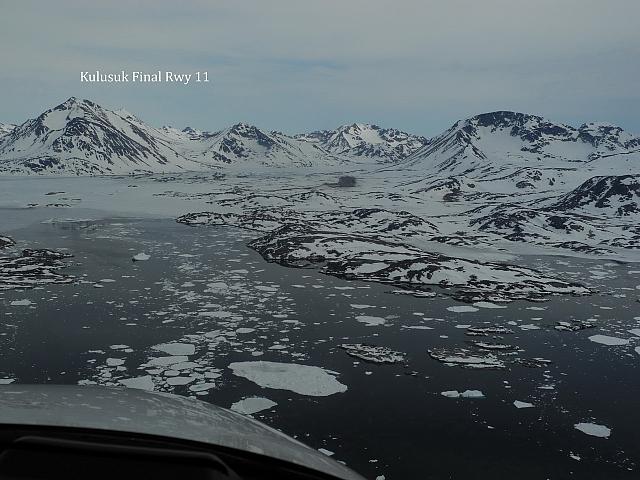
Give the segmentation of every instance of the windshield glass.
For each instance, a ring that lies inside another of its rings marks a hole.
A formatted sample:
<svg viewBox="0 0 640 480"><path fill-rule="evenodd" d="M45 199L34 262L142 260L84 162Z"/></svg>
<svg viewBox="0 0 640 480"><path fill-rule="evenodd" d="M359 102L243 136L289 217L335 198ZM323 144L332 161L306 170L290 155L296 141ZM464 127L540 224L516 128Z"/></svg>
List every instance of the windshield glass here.
<svg viewBox="0 0 640 480"><path fill-rule="evenodd" d="M452 478L638 478L640 381L640 159L638 2L382 2L135 2L125 10L110 2L21 2L3 8L1 38L13 48L2 50L0 133L0 383L115 387L173 394L210 403L256 419L373 479Z"/></svg>

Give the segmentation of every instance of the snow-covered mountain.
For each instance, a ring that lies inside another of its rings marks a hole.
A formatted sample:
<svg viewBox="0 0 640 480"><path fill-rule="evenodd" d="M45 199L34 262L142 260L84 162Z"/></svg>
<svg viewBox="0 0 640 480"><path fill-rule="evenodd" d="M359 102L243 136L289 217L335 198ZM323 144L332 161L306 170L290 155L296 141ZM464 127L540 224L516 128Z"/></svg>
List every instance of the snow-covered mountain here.
<svg viewBox="0 0 640 480"><path fill-rule="evenodd" d="M595 123L584 124L577 128L549 121L538 116L506 111L500 111L479 115L457 122L445 132L433 138L422 148L400 163L399 168L416 172L414 178L405 187L415 193L431 191L445 179L456 178L456 189L446 193L460 194L465 193L490 192L494 194L508 194L546 191L555 192L562 191L566 192L593 176L619 175L632 171L640 161L640 139L611 124Z"/></svg>
<svg viewBox="0 0 640 480"><path fill-rule="evenodd" d="M328 154L309 142L303 141L279 132L266 132L255 126L244 123L239 123L218 132L202 132L188 127L178 134L174 134L183 141L179 148L183 155L196 161L207 164L240 165L244 164L277 167L307 167L321 165L336 165L347 160Z"/></svg>
<svg viewBox="0 0 640 480"><path fill-rule="evenodd" d="M10 173L36 173L74 175L173 171L198 169L198 165L177 153L159 130L148 126L126 111L110 111L88 100L79 100L72 97L63 103L18 126L0 139L0 160L3 171Z"/></svg>
<svg viewBox="0 0 640 480"><path fill-rule="evenodd" d="M0 125L0 174L34 174L88 175L160 172L199 171L232 167L251 168L255 166L280 167L323 167L377 165L391 171L415 172L403 188L416 194L441 196L447 200L454 200L466 194L508 194L544 190L566 192L594 176L622 175L629 172L640 159L640 139L613 125L602 123L585 124L577 128L548 121L541 117L521 113L502 111L478 115L458 122L442 134L430 139L394 129L359 123L342 126L336 129L291 135L239 123L217 132L200 131L192 128L151 127L126 110L111 111L88 100L71 99L18 126L7 124Z"/></svg>
<svg viewBox="0 0 640 480"><path fill-rule="evenodd" d="M406 158L427 144L428 140L424 137L410 134L391 128L382 128L376 125L357 123L349 125L343 125L334 130L326 130L296 135L296 138L317 145L326 151L333 154L361 159L369 159L381 163L394 163Z"/></svg>
<svg viewBox="0 0 640 480"><path fill-rule="evenodd" d="M622 162L630 160L632 155L640 155L640 139L613 125L601 123L584 124L578 128L551 122L538 116L506 111L500 111L479 115L457 122L445 132L433 138L427 145L407 159L406 166L426 168L435 173L450 175L457 174L480 176L500 172L504 167L513 166L533 168L564 167L575 168L603 157L619 156Z"/></svg>
<svg viewBox="0 0 640 480"><path fill-rule="evenodd" d="M267 132L247 123L239 123L218 132L201 131L188 127L182 130L169 127L156 128L148 125L124 109L112 111L93 102L72 97L63 103L18 126L7 124L0 125L0 172L5 174L90 175L160 172L198 171L227 166L309 167L314 166L334 166L364 160L375 163L395 162L410 155L426 143L426 139L397 130L362 124L341 127L337 130L291 136L275 131Z"/></svg>

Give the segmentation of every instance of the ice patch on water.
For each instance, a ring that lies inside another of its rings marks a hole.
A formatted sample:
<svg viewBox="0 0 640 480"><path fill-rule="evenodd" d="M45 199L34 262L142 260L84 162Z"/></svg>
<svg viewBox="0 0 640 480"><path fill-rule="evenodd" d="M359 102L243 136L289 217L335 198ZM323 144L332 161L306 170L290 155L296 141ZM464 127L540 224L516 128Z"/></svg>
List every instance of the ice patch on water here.
<svg viewBox="0 0 640 480"><path fill-rule="evenodd" d="M466 390L462 392L459 392L455 390L450 391L445 391L441 392L441 395L450 398L484 398L485 396L482 391L478 390Z"/></svg>
<svg viewBox="0 0 640 480"><path fill-rule="evenodd" d="M119 383L129 388L140 389L150 391L154 390L154 383L151 375L137 377L124 379L119 380Z"/></svg>
<svg viewBox="0 0 640 480"><path fill-rule="evenodd" d="M170 355L193 355L195 352L195 347L193 344L181 343L176 342L174 343L167 343L156 345L150 348L154 350L161 351Z"/></svg>
<svg viewBox="0 0 640 480"><path fill-rule="evenodd" d="M249 397L236 402L231 405L230 409L238 413L247 415L251 415L272 408L277 405L277 403L269 399L262 397Z"/></svg>
<svg viewBox="0 0 640 480"><path fill-rule="evenodd" d="M479 309L475 307L467 305L459 305L457 306L453 306L447 307L447 310L456 313L464 313L477 312Z"/></svg>
<svg viewBox="0 0 640 480"><path fill-rule="evenodd" d="M13 306L29 306L34 304L35 303L28 299L23 299L21 300L17 300L11 301L10 305Z"/></svg>
<svg viewBox="0 0 640 480"><path fill-rule="evenodd" d="M588 435L603 438L609 438L611 433L611 429L603 425L596 424L592 423L580 423L573 425L576 429Z"/></svg>
<svg viewBox="0 0 640 480"><path fill-rule="evenodd" d="M299 364L264 361L232 362L229 367L235 375L245 378L263 387L276 389L289 390L302 395L315 396L326 396L347 391L347 386L342 384L328 371L319 367Z"/></svg>
<svg viewBox="0 0 640 480"><path fill-rule="evenodd" d="M150 259L150 255L147 254L143 252L135 255L132 258L133 261L146 261Z"/></svg>
<svg viewBox="0 0 640 480"><path fill-rule="evenodd" d="M630 342L626 339L604 335L599 334L588 337L590 341L601 344L611 346L627 345Z"/></svg>
<svg viewBox="0 0 640 480"><path fill-rule="evenodd" d="M364 315L360 315L355 317L357 321L365 324L370 327L373 326L377 326L384 325L386 322L385 318L373 316Z"/></svg>
<svg viewBox="0 0 640 480"><path fill-rule="evenodd" d="M519 409L526 408L531 408L535 406L532 403L515 400L513 403L514 406Z"/></svg>
<svg viewBox="0 0 640 480"><path fill-rule="evenodd" d="M481 301L473 303L474 308L475 307L490 309L504 309L508 307L501 305L499 305L495 304L495 303L483 301Z"/></svg>

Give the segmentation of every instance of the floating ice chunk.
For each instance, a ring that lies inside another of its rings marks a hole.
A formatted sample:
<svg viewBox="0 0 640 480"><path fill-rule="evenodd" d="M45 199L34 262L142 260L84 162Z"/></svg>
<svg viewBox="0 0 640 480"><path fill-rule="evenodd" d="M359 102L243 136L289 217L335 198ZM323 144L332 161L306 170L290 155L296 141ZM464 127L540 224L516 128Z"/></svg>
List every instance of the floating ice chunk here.
<svg viewBox="0 0 640 480"><path fill-rule="evenodd" d="M640 328L636 328L632 329L629 329L628 332L636 336L640 336Z"/></svg>
<svg viewBox="0 0 640 480"><path fill-rule="evenodd" d="M235 332L238 334L246 334L254 332L255 330L254 328L244 327L240 327L242 328L238 328Z"/></svg>
<svg viewBox="0 0 640 480"><path fill-rule="evenodd" d="M119 380L119 383L129 388L139 389L151 391L154 389L154 383L151 375L143 376Z"/></svg>
<svg viewBox="0 0 640 480"><path fill-rule="evenodd" d="M195 378L191 377L181 377L177 376L179 377L169 377L166 381L167 384L174 386L185 385L190 383L196 380Z"/></svg>
<svg viewBox="0 0 640 480"><path fill-rule="evenodd" d="M273 401L263 397L250 397L241 400L232 404L231 409L233 411L247 415L251 415L259 412L265 410L269 409L277 405L277 403Z"/></svg>
<svg viewBox="0 0 640 480"><path fill-rule="evenodd" d="M441 395L446 397L449 398L458 398L460 397L460 393L456 390L451 390L453 391L445 391L441 392Z"/></svg>
<svg viewBox="0 0 640 480"><path fill-rule="evenodd" d="M520 325L521 330L538 330L541 328L537 325L533 324L526 324L524 325Z"/></svg>
<svg viewBox="0 0 640 480"><path fill-rule="evenodd" d="M114 283L115 281L114 279L104 278L106 279L101 279L100 282L103 283Z"/></svg>
<svg viewBox="0 0 640 480"><path fill-rule="evenodd" d="M125 363L125 361L124 359L114 358L107 358L106 361L107 366L119 366Z"/></svg>
<svg viewBox="0 0 640 480"><path fill-rule="evenodd" d="M514 406L519 409L526 408L530 408L535 406L531 403L515 400L513 403Z"/></svg>
<svg viewBox="0 0 640 480"><path fill-rule="evenodd" d="M494 303L485 301L474 302L473 305L475 307L490 309L503 309L507 308L506 306L502 305L498 305Z"/></svg>
<svg viewBox="0 0 640 480"><path fill-rule="evenodd" d="M453 306L447 307L447 310L453 312L458 313L462 313L477 312L479 309L475 307L468 305L456 305L458 306Z"/></svg>
<svg viewBox="0 0 640 480"><path fill-rule="evenodd" d="M611 429L603 425L596 424L592 423L580 423L573 425L576 429L588 435L604 438L609 438L611 433Z"/></svg>
<svg viewBox="0 0 640 480"><path fill-rule="evenodd" d="M484 398L485 396L482 391L478 390L466 390L463 392L458 392L456 389L451 391L445 391L441 392L441 395L450 398Z"/></svg>
<svg viewBox="0 0 640 480"><path fill-rule="evenodd" d="M21 300L17 300L11 301L10 305L13 306L29 306L34 304L35 303L28 299L23 299Z"/></svg>
<svg viewBox="0 0 640 480"><path fill-rule="evenodd" d="M588 337L589 340L596 343L612 346L626 345L630 342L626 339L604 335L599 334Z"/></svg>
<svg viewBox="0 0 640 480"><path fill-rule="evenodd" d="M188 356L172 356L158 357L151 359L148 363L149 366L166 366L188 361Z"/></svg>
<svg viewBox="0 0 640 480"><path fill-rule="evenodd" d="M386 323L386 319L381 317L371 316L365 315L361 315L355 317L357 321L365 324L370 327L373 326L378 326L383 325Z"/></svg>
<svg viewBox="0 0 640 480"><path fill-rule="evenodd" d="M0 385L7 385L12 383L16 380L13 378L0 378Z"/></svg>
<svg viewBox="0 0 640 480"><path fill-rule="evenodd" d="M351 307L357 309L375 308L375 306L374 305L358 304L350 304Z"/></svg>
<svg viewBox="0 0 640 480"><path fill-rule="evenodd" d="M127 349L130 347L127 345L121 344L117 344L116 345L112 345L108 348L119 350L117 349Z"/></svg>
<svg viewBox="0 0 640 480"><path fill-rule="evenodd" d="M278 389L289 390L302 395L317 396L326 396L347 391L347 386L342 384L328 371L319 367L299 364L262 361L232 362L229 367L235 375L245 378L263 387Z"/></svg>
<svg viewBox="0 0 640 480"><path fill-rule="evenodd" d="M193 355L195 352L195 347L193 344L181 343L176 342L174 343L167 343L156 345L150 348L154 350L161 351L170 355Z"/></svg>
<svg viewBox="0 0 640 480"><path fill-rule="evenodd" d="M325 455L329 456L333 456L334 454L335 453L331 451L323 448L320 448L317 450Z"/></svg>
<svg viewBox="0 0 640 480"><path fill-rule="evenodd" d="M147 254L143 252L135 255L132 258L133 261L146 261L150 259L150 255Z"/></svg>
<svg viewBox="0 0 640 480"><path fill-rule="evenodd" d="M636 353L640 355L640 345L639 347L635 347L634 350Z"/></svg>
<svg viewBox="0 0 640 480"><path fill-rule="evenodd" d="M478 390L466 390L459 395L463 398L484 398L485 396L482 391Z"/></svg>
<svg viewBox="0 0 640 480"><path fill-rule="evenodd" d="M189 390L195 392L199 392L206 391L215 387L215 383L209 382L208 383L204 383L193 385L189 387Z"/></svg>
<svg viewBox="0 0 640 480"><path fill-rule="evenodd" d="M195 362L186 361L186 362L177 363L172 365L171 368L177 370L190 370L201 366L199 364Z"/></svg>

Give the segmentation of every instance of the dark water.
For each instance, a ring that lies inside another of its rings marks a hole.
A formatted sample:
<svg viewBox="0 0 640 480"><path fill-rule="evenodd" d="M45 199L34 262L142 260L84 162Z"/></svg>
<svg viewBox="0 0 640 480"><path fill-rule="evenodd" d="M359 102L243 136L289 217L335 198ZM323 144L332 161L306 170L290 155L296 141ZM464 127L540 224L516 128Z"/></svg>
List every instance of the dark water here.
<svg viewBox="0 0 640 480"><path fill-rule="evenodd" d="M146 375L142 364L162 354L149 348L162 342L179 341L196 345L194 360L205 366L196 371L215 375L216 387L197 398L226 407L247 396L264 396L278 403L277 407L257 413L255 417L313 446L335 452L334 456L371 479L383 474L388 479L433 478L580 478L637 478L640 455L640 356L634 350L640 343L627 329L640 327L639 274L640 267L547 257L525 259L528 263L585 282L602 292L584 298L556 297L545 303L514 302L504 309L480 309L476 312L456 313L446 309L458 303L444 296L420 298L390 294L390 287L335 279L307 269L290 269L267 263L245 245L253 234L230 228L191 228L166 220L116 220L38 224L8 233L20 242L17 247L65 248L75 255L65 271L78 277L76 285L45 286L29 291L0 292L0 377L15 378L16 383L88 383L117 384L120 379ZM324 397L310 397L283 390L267 389L234 375L227 367L230 362L264 360L320 366L335 372L348 391ZM436 347L468 347L471 340L502 341L519 347L504 370L469 370L445 365L429 357L427 350ZM383 366L356 360L337 347L343 343L371 343L407 353L407 362ZM501 339L470 337L458 325L486 326L496 324L507 326L515 332ZM609 439L587 436L573 427L578 422L602 423L613 430ZM598 327L576 332L554 330L557 321L594 318ZM598 333L630 339L629 345L607 346L589 341L587 337ZM482 390L485 399L444 398L442 390ZM359 314L386 318L386 325L370 327L355 320ZM204 317L199 313L215 309L229 312L237 320ZM227 333L225 341L213 345L203 334L217 329ZM156 382L157 389L192 396L187 386L172 386ZM552 361L534 368L513 361L537 358ZM132 262L131 257L142 251L152 256L148 262ZM119 368L105 365L108 357L126 360ZM535 404L533 408L515 409L514 399ZM12 300L31 299L33 306L10 306ZM238 326L256 329L241 335L232 333ZM531 324L540 329L524 330L519 326ZM418 324L432 329L407 329ZM373 306L360 309L351 305Z"/></svg>

